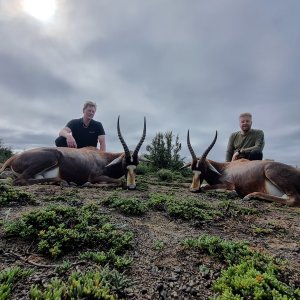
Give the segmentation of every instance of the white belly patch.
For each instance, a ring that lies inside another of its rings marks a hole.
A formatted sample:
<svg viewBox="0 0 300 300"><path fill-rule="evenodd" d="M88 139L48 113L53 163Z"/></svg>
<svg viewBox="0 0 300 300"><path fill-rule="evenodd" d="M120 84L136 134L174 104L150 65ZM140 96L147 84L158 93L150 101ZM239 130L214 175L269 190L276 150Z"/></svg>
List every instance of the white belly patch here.
<svg viewBox="0 0 300 300"><path fill-rule="evenodd" d="M275 196L283 198L288 199L288 196L282 191L277 187L274 185L268 180L265 181L265 186L266 190L269 195Z"/></svg>
<svg viewBox="0 0 300 300"><path fill-rule="evenodd" d="M59 173L59 168L57 167L55 168L54 168L50 170L43 171L39 173L34 176L34 179L43 179L48 178L46 179L54 178L58 177Z"/></svg>

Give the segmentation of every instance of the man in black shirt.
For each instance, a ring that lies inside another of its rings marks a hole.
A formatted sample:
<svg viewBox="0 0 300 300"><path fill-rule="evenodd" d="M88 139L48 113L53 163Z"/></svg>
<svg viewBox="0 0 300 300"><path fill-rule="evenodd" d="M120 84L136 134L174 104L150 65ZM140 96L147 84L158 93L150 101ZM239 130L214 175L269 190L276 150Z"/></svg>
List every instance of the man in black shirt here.
<svg viewBox="0 0 300 300"><path fill-rule="evenodd" d="M104 128L100 122L93 120L97 107L95 102L90 101L86 101L83 108L83 117L79 119L74 119L68 122L66 126L60 130L59 136L55 141L56 146L59 147L82 148L82 147L91 146L97 147L99 141L101 151L106 151L105 134Z"/></svg>

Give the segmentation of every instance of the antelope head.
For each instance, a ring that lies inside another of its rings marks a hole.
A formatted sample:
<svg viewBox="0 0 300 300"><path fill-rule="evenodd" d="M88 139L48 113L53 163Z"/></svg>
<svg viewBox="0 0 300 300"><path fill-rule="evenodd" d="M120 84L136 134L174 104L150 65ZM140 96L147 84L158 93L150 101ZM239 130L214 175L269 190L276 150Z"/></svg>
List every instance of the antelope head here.
<svg viewBox="0 0 300 300"><path fill-rule="evenodd" d="M201 185L203 181L206 177L208 172L208 170L213 170L212 171L217 173L220 175L218 171L214 168L206 158L208 154L213 147L217 139L217 130L215 136L212 142L209 146L203 153L201 157L197 158L197 157L191 145L190 140L189 131L188 129L187 138L187 145L189 150L192 157L192 162L186 165L185 167L186 167L190 166L192 170L193 174L193 177L190 189L191 192L200 192L201 190Z"/></svg>
<svg viewBox="0 0 300 300"><path fill-rule="evenodd" d="M137 155L145 139L146 133L146 119L144 116L144 123L143 134L134 151L130 151L121 133L119 121L120 115L118 118L117 126L118 136L123 147L124 151L124 155L122 158L122 167L124 171L126 179L126 182L127 188L131 190L136 189L135 172L136 168L139 163L139 161L143 161L143 159Z"/></svg>

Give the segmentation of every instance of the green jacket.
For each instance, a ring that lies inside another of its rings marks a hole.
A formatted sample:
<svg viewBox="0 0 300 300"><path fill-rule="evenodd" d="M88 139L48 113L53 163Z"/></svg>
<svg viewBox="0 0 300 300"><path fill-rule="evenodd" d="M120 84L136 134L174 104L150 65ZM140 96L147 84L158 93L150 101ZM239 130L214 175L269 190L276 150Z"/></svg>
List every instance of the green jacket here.
<svg viewBox="0 0 300 300"><path fill-rule="evenodd" d="M265 142L264 141L264 133L262 130L254 129L250 129L248 133L246 135L242 135L240 131L231 134L228 144L226 154L226 161L231 161L233 155L236 151L240 150L240 157L242 158L247 156L253 150L257 150L262 151L264 147Z"/></svg>

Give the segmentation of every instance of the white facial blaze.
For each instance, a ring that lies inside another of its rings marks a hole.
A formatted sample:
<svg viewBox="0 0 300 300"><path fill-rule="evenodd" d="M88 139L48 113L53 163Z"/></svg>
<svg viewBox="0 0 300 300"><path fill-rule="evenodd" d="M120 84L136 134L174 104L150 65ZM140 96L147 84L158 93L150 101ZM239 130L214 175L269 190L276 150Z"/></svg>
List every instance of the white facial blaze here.
<svg viewBox="0 0 300 300"><path fill-rule="evenodd" d="M135 187L136 185L135 178L135 174L134 169L135 171L136 167L135 165L130 165L128 166L127 167L127 171L128 169L127 176L127 186L131 187Z"/></svg>
<svg viewBox="0 0 300 300"><path fill-rule="evenodd" d="M193 175L194 174L192 179L192 183L190 187L191 192L192 191L195 191L200 189L200 179L201 171L193 171Z"/></svg>

